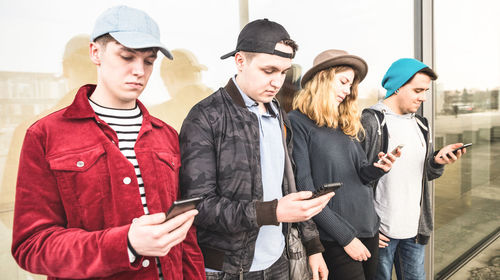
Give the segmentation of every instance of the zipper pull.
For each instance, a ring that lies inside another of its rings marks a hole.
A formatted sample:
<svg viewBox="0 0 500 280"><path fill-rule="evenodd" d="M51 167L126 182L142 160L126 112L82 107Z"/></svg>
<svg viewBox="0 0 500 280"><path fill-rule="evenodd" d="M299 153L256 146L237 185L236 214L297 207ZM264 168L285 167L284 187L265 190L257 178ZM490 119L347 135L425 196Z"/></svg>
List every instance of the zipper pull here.
<svg viewBox="0 0 500 280"><path fill-rule="evenodd" d="M243 274L243 268L240 268L240 270L239 279L242 280L244 279Z"/></svg>

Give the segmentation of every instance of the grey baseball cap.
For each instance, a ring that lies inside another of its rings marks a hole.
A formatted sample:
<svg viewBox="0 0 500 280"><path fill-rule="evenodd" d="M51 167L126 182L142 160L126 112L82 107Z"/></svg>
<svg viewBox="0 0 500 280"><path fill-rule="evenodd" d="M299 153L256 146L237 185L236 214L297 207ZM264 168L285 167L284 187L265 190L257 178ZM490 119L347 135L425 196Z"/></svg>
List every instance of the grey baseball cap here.
<svg viewBox="0 0 500 280"><path fill-rule="evenodd" d="M154 47L158 47L161 52L169 59L173 59L173 57L169 50L160 42L160 34L158 26L152 18L144 12L140 10L121 5L110 8L104 12L97 18L91 37L91 41L94 41L98 37L109 33L112 37L125 47L133 49L138 49Z"/></svg>

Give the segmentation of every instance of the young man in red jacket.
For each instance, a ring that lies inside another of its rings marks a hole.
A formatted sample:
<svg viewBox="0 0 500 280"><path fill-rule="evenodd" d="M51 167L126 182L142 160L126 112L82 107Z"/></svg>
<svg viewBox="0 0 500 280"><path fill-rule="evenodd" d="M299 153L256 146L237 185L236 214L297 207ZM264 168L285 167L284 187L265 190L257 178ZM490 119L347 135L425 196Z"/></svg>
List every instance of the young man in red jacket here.
<svg viewBox="0 0 500 280"><path fill-rule="evenodd" d="M86 85L81 87L71 105L38 121L28 129L21 152L14 217L12 253L19 265L30 272L48 275L50 279L78 278L125 279L204 279L204 264L192 223L197 210L189 211L165 222L165 213L178 196L178 174L180 161L178 137L174 129L149 114L138 98L148 82L158 50L171 60L172 56L159 40L159 31L155 22L145 12L120 5L105 11L97 20L91 37L90 58L97 67L98 77L97 85Z"/></svg>

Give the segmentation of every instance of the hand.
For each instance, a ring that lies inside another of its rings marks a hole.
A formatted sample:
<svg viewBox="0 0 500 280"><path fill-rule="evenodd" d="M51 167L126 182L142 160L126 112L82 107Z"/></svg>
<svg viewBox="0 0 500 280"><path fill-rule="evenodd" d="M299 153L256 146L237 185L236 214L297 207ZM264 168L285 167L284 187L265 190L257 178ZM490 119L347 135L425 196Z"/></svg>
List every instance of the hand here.
<svg viewBox="0 0 500 280"><path fill-rule="evenodd" d="M308 220L319 213L327 204L330 199L334 196L334 192L329 193L321 196L314 199L306 200L312 196L312 192L308 191L300 191L302 192L291 193L281 198L278 202L276 210L277 222L300 222Z"/></svg>
<svg viewBox="0 0 500 280"><path fill-rule="evenodd" d="M144 215L134 220L129 229L128 236L131 245L136 252L143 256L163 256L167 255L170 249L180 243L184 240L194 220L195 215L199 214L197 210L190 210L171 219L165 222L166 217L165 213L160 213L149 215Z"/></svg>
<svg viewBox="0 0 500 280"><path fill-rule="evenodd" d="M455 155L452 151L457 148L461 147L464 143L456 143L454 144L448 145L442 148L434 158L435 163L442 164L442 165L447 164L453 163L459 159L462 155L466 153L466 148L462 149L459 149Z"/></svg>
<svg viewBox="0 0 500 280"><path fill-rule="evenodd" d="M349 256L354 260L359 261L366 261L369 257L370 259L371 255L369 251L364 245L358 238L354 238L348 245L344 247L344 249Z"/></svg>
<svg viewBox="0 0 500 280"><path fill-rule="evenodd" d="M310 267L312 272L313 280L327 280L328 278L328 269L326 264L321 253L317 253L312 255L308 258Z"/></svg>
<svg viewBox="0 0 500 280"><path fill-rule="evenodd" d="M384 235L380 233L379 234L379 248L384 248L388 246L389 244L386 242L390 242L390 239Z"/></svg>
<svg viewBox="0 0 500 280"><path fill-rule="evenodd" d="M390 153L385 154L382 152L379 153L378 156L382 163L375 162L374 165L375 166L385 171L383 172L388 172L392 167L392 163L394 163L396 159L396 157L400 157L401 155L401 149L399 148L397 148L397 153L395 154Z"/></svg>

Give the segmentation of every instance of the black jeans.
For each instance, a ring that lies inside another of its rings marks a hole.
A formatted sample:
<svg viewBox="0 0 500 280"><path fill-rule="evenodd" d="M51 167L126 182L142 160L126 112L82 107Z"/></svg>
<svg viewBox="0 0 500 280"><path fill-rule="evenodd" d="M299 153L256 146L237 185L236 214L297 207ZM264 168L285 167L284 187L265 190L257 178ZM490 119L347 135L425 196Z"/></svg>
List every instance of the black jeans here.
<svg viewBox="0 0 500 280"><path fill-rule="evenodd" d="M354 260L347 254L342 246L336 242L332 241L326 241L322 240L323 246L325 247L325 251L323 254L324 259L328 267L329 273L329 280L335 279L336 280L370 280L375 278L378 262L378 244L379 240L377 233L376 236L371 238L358 238L370 252L372 256L366 261L362 261L362 262Z"/></svg>
<svg viewBox="0 0 500 280"><path fill-rule="evenodd" d="M279 259L268 268L264 270L259 271L247 272L243 274L243 279L248 280L289 280L289 263L285 252ZM240 276L237 274L231 274L223 272L206 272L206 280L238 280Z"/></svg>

